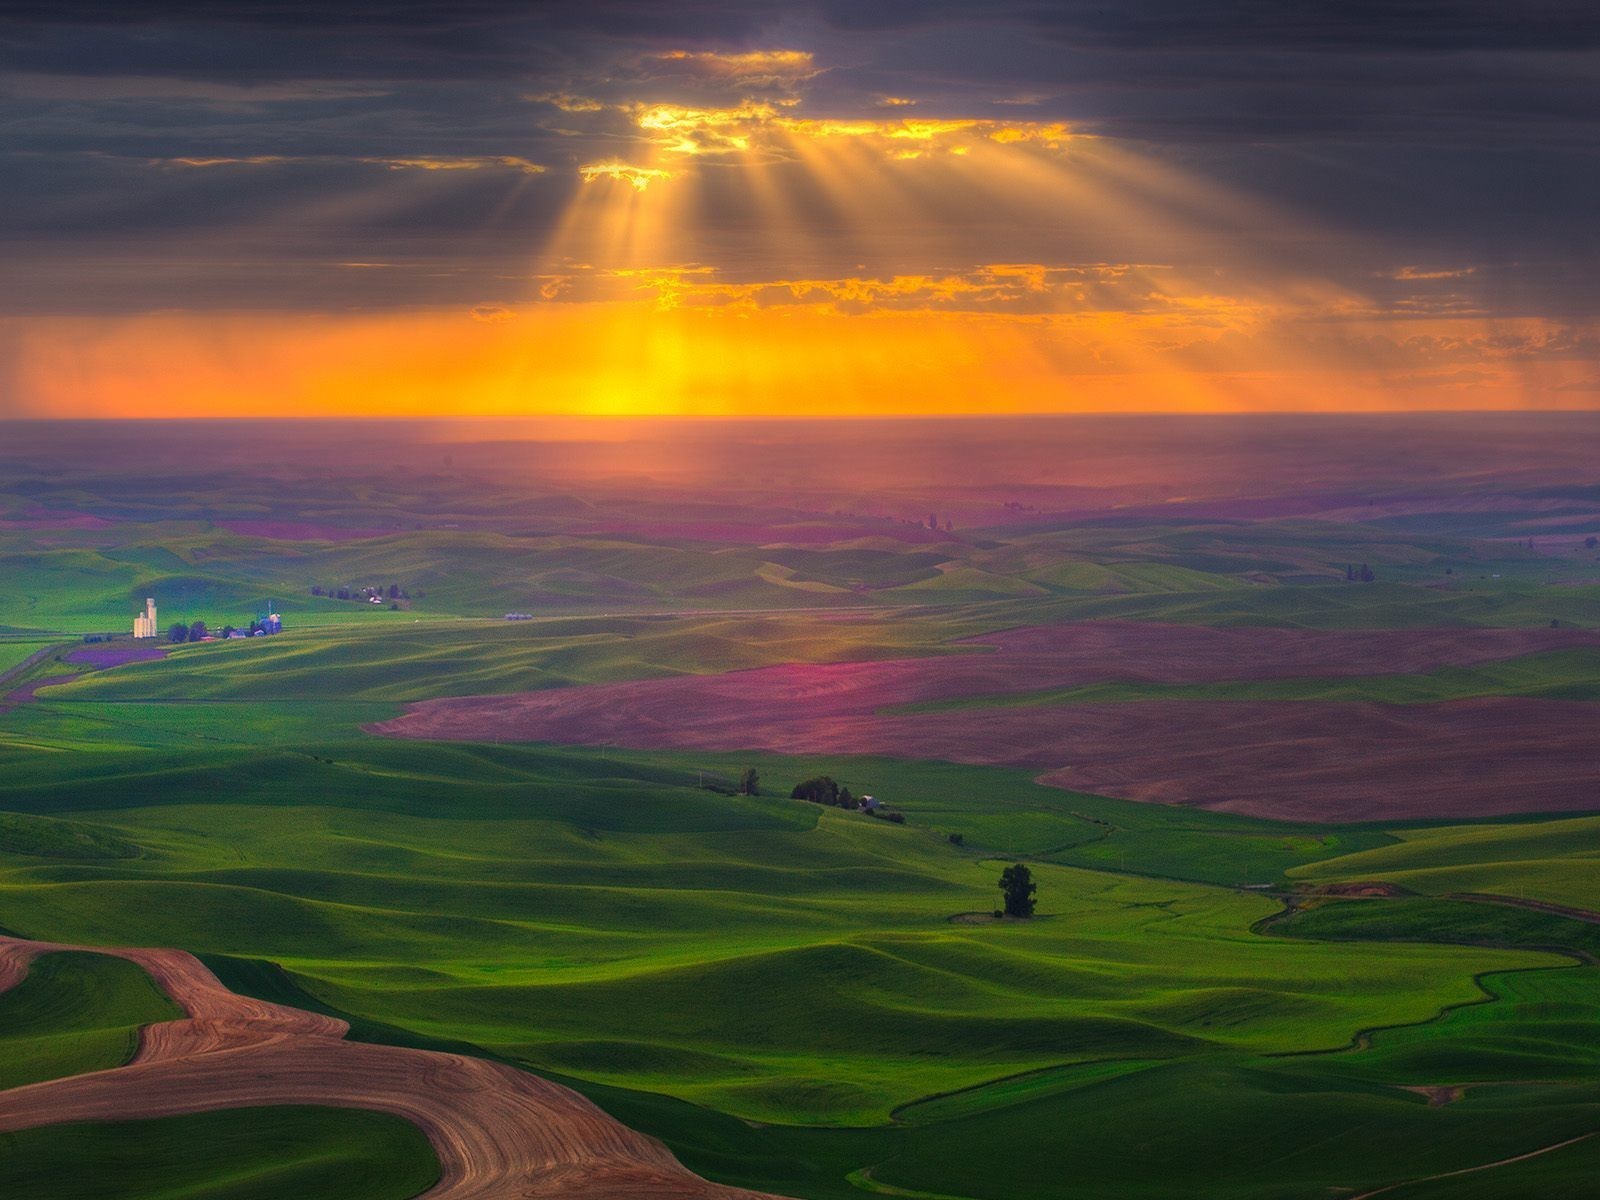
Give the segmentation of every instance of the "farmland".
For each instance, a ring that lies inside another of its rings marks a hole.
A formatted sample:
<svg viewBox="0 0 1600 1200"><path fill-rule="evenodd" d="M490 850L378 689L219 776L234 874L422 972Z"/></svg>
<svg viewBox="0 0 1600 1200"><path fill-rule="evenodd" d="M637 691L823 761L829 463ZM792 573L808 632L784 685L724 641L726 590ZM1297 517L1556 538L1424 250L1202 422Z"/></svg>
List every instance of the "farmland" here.
<svg viewBox="0 0 1600 1200"><path fill-rule="evenodd" d="M1071 518L1005 508L1007 490L964 496L950 535L848 501L752 500L576 484L566 502L438 477L355 486L314 473L297 492L241 466L231 479L13 481L0 584L0 670L55 648L8 683L21 697L0 714L0 929L20 937L92 947L169 947L196 955L233 993L349 1023L351 1044L463 1055L568 1086L716 1183L817 1200L881 1193L983 1199L1172 1195L1227 1197L1558 1193L1593 1167L1599 809L1589 736L1600 687L1600 617L1583 540L1596 499L1521 483L1488 506L1451 484L1433 498L1331 495L1250 516L1238 496L1160 505L1119 495ZM241 1181L281 1164L298 1195L415 1194L436 1168L411 1124L358 1107L330 1113L287 1101L258 1110L40 1126L3 1135L0 1182L32 1189L73 1160L139 1164L134 1195L245 1196L185 1148L214 1138ZM123 1067L141 1027L173 1019L169 998L125 960L46 954L0 1000L10 1086ZM276 601L284 634L129 655L77 639L122 627L148 594L171 620L239 618ZM788 798L796 782L821 772L886 802L904 823ZM1000 869L1021 860L1039 884L1033 919L996 920ZM396 609L310 595L310 586L384 583L410 593ZM1312 746L1290 766L1250 755L1275 739ZM731 794L746 768L760 775L759 796ZM1373 565L1376 582L1347 580L1347 563Z"/></svg>

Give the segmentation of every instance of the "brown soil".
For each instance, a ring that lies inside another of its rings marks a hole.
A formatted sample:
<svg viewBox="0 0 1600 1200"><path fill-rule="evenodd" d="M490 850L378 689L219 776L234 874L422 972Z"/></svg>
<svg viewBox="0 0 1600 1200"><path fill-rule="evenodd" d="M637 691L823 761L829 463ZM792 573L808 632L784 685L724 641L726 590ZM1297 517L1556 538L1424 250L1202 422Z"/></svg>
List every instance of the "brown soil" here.
<svg viewBox="0 0 1600 1200"><path fill-rule="evenodd" d="M719 675L682 677L517 694L428 700L369 730L390 736L464 741L537 741L650 748L751 749L793 754L876 754L1037 768L1058 787L1312 822L1600 810L1600 761L1594 754L1597 706L1578 702L1488 698L1429 705L1354 703L1167 700L884 713L885 707L933 700L1012 694L1107 681L1181 682L1413 673L1559 648L1600 645L1600 630L1504 629L1350 632L1206 628L1118 622L1091 622L1010 631L972 641L987 652L863 663L793 664Z"/></svg>
<svg viewBox="0 0 1600 1200"><path fill-rule="evenodd" d="M145 1028L135 1059L125 1067L0 1091L0 1132L68 1122L143 1119L225 1108L271 1105L330 1105L383 1111L409 1119L424 1131L440 1160L442 1175L426 1200L536 1200L541 1197L600 1200L775 1200L755 1193L706 1182L683 1168L663 1145L616 1122L582 1096L509 1066L460 1055L348 1042L343 1021L232 994L195 957L172 949L97 949L136 962L184 1009L189 1018ZM21 980L32 958L51 951L82 948L0 938L0 991Z"/></svg>
<svg viewBox="0 0 1600 1200"><path fill-rule="evenodd" d="M35 678L0 697L0 712L5 712L23 704L32 702L40 689L72 681L79 676L71 674Z"/></svg>
<svg viewBox="0 0 1600 1200"><path fill-rule="evenodd" d="M137 662L156 661L166 656L167 650L159 646L145 645L124 645L120 646L87 646L71 650L65 656L65 662L87 665L97 669L106 669Z"/></svg>
<svg viewBox="0 0 1600 1200"><path fill-rule="evenodd" d="M1356 898L1398 898L1408 894L1405 889L1391 883L1380 881L1354 881L1325 884L1312 889L1305 895L1319 897Z"/></svg>

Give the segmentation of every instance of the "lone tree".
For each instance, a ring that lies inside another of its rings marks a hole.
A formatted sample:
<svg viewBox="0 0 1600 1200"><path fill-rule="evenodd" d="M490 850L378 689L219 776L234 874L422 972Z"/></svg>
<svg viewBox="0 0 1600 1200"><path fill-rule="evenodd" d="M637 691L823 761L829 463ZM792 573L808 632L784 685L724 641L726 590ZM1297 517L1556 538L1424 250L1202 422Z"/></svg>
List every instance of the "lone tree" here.
<svg viewBox="0 0 1600 1200"><path fill-rule="evenodd" d="M747 768L742 772L737 785L737 794L747 796L759 796L759 773L753 768Z"/></svg>
<svg viewBox="0 0 1600 1200"><path fill-rule="evenodd" d="M181 622L175 622L169 627L168 640L172 643L182 643L188 640L189 632L189 627Z"/></svg>
<svg viewBox="0 0 1600 1200"><path fill-rule="evenodd" d="M1003 895L1005 915L1022 918L1030 917L1034 914L1036 887L1029 869L1020 862L1005 869L1000 878L999 887Z"/></svg>
<svg viewBox="0 0 1600 1200"><path fill-rule="evenodd" d="M198 642L204 640L208 635L208 628L204 620L196 620L189 628L188 637L191 642Z"/></svg>

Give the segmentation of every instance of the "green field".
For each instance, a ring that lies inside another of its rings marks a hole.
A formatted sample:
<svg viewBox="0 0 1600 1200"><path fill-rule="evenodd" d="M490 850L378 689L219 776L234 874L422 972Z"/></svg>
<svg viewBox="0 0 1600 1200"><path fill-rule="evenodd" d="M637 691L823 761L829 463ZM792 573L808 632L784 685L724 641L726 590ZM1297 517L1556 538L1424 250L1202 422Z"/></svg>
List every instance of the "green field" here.
<svg viewBox="0 0 1600 1200"><path fill-rule="evenodd" d="M379 480L285 489L262 478L185 477L160 494L87 478L25 481L28 497L121 521L110 529L0 530L0 627L0 667L85 632L122 629L147 594L168 620L242 621L272 599L289 628L279 637L175 647L164 660L91 670L0 714L0 927L31 938L192 950L236 990L345 1017L355 1038L484 1054L569 1083L709 1177L814 1200L884 1194L967 1200L1194 1197L1317 1200L1382 1188L1395 1197L1575 1195L1600 1154L1597 923L1508 901L1600 911L1600 816L1347 826L1292 824L1057 790L1018 770L878 758L399 742L361 732L413 700L813 662L975 652L958 639L1024 625L1100 618L1331 629L1600 625L1594 555L1536 553L1522 537L1573 538L1571 516L1542 492L1502 512L1476 502L1431 521L1168 518L1148 510L1057 520L1037 516L944 539L895 540L908 521L845 514L835 541L783 540L829 512L607 496L543 498L469 485L443 474L402 485ZM86 1163L127 1182L127 1197L406 1196L425 1188L437 1166L411 1127L369 1114L275 1109L10 1135L0 1145L0 1193L74 1197ZM1600 653L1572 649L1423 674L1155 685L1134 680L927 704L972 714L992 705L1277 700L1426 704L1479 696L1600 702ZM105 956L51 955L0 1002L6 1085L123 1062L138 1025L172 1013L138 969ZM795 782L820 772L887 801L904 825L787 799ZM1040 887L1031 921L994 921L1000 870L1026 860ZM381 536L291 540L228 531L230 521L325 521ZM315 596L310 587L393 584L399 608ZM761 539L694 538L684 528L760 522ZM747 766L760 771L761 796L725 794ZM1385 895L1340 900L1335 885L1377 883ZM1372 563L1377 582L1346 582L1346 563Z"/></svg>
<svg viewBox="0 0 1600 1200"><path fill-rule="evenodd" d="M35 961L23 981L0 995L0 1086L5 1088L123 1065L134 1054L141 1025L180 1018L184 1014L159 991L141 968L125 960L101 955L63 952L46 955Z"/></svg>
<svg viewBox="0 0 1600 1200"><path fill-rule="evenodd" d="M48 647L52 643L45 641L0 640L0 676L15 670L36 653Z"/></svg>
<svg viewBox="0 0 1600 1200"><path fill-rule="evenodd" d="M1322 882L1380 878L1422 893L1439 894L1483 892L1600 911L1600 818L1581 817L1537 823L1503 822L1393 830L1394 844L1298 868L1291 872L1295 877Z"/></svg>
<svg viewBox="0 0 1600 1200"><path fill-rule="evenodd" d="M848 1180L987 1199L985 1180L1028 1179L1035 1194L1068 1196L1087 1184L1158 1196L1170 1181L1152 1166L1139 1192L1131 1159L1103 1157L1054 1191L1037 1183L1053 1156L1139 1133L1191 1158L1196 1195L1271 1195L1288 1180L1416 1178L1488 1145L1529 1149L1554 1097L1534 1088L1513 1107L1431 1109L1401 1087L1442 1081L1376 1044L1340 1054L1364 1028L1413 1024L1476 1080L1500 1051L1475 1028L1440 1036L1439 1011L1491 1012L1476 977L1567 979L1572 970L1525 937L1460 940L1439 927L1307 941L1254 932L1279 903L1203 881L1246 863L1264 879L1392 842L1385 830L1305 830L1053 792L1011 771L865 760L820 763L751 758L776 792L814 765L894 796L910 816L905 827L780 799L736 799L702 791L696 782L747 760L333 740L292 754L260 745L124 745L100 730L98 748L75 755L13 751L5 807L100 828L139 856L64 861L39 854L6 855L0 902L5 924L34 936L177 945L205 953L233 987L355 1016L358 1036L477 1048L579 1085L624 1119L665 1137L697 1170L811 1197L860 1193ZM1127 839L1110 873L1035 860L1043 903L1031 925L953 924L950 917L992 908L999 847L1013 853L1067 831L1092 839L1056 858ZM1226 1147L1266 1120L1285 1138L1314 1112L1327 1143L1302 1166L1243 1175ZM327 706L305 715L238 701L224 707L283 738L333 726ZM41 705L27 716L42 732L122 705ZM1592 1119L1596 1108L1561 1084L1566 1122ZM1377 1155L1363 1133L1374 1119L1397 1131ZM944 835L959 818L969 845L956 849ZM1181 1128L1160 1096L1185 1096Z"/></svg>
<svg viewBox="0 0 1600 1200"><path fill-rule="evenodd" d="M321 1200L408 1200L429 1188L439 1177L438 1163L422 1132L399 1117L350 1109L275 1106L114 1123L51 1126L0 1135L0 1194L70 1200Z"/></svg>

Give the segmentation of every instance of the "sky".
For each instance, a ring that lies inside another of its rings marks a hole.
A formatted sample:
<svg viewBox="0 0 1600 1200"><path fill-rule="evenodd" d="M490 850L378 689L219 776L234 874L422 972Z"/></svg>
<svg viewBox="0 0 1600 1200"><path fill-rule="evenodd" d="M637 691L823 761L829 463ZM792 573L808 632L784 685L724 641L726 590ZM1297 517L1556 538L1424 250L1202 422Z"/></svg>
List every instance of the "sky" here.
<svg viewBox="0 0 1600 1200"><path fill-rule="evenodd" d="M1586 3L1455 0L1125 0L520 1L354 3L350 0L7 0L0 8L0 417L930 416L972 413L1591 408L1599 406L1600 11Z"/></svg>

